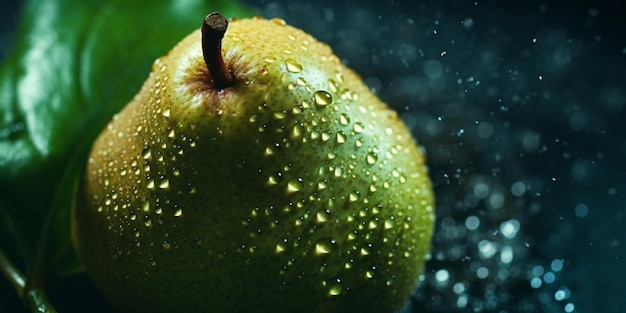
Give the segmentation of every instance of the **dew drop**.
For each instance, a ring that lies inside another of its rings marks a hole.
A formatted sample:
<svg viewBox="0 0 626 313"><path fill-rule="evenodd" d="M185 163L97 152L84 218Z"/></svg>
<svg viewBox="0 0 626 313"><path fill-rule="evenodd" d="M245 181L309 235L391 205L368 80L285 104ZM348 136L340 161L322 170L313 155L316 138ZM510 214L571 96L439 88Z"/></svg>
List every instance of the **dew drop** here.
<svg viewBox="0 0 626 313"><path fill-rule="evenodd" d="M350 123L350 119L348 115L344 113L342 113L341 115L340 113L339 121L341 125L348 125Z"/></svg>
<svg viewBox="0 0 626 313"><path fill-rule="evenodd" d="M334 171L335 178L336 177L341 177L343 174L343 167L339 166L337 166Z"/></svg>
<svg viewBox="0 0 626 313"><path fill-rule="evenodd" d="M285 246L283 244L279 243L280 244L276 244L275 251L277 254L281 253L285 251Z"/></svg>
<svg viewBox="0 0 626 313"><path fill-rule="evenodd" d="M317 131L311 131L310 136L311 139L314 140L320 137L320 133Z"/></svg>
<svg viewBox="0 0 626 313"><path fill-rule="evenodd" d="M296 79L296 84L302 86L306 85L306 83L307 83L305 79L301 77L300 77Z"/></svg>
<svg viewBox="0 0 626 313"><path fill-rule="evenodd" d="M359 196L358 192L351 192L349 195L349 200L350 202L354 202L358 201L359 197Z"/></svg>
<svg viewBox="0 0 626 313"><path fill-rule="evenodd" d="M354 132L357 133L362 133L364 131L364 127L363 123L359 122L356 122L353 127Z"/></svg>
<svg viewBox="0 0 626 313"><path fill-rule="evenodd" d="M400 183L405 183L407 179L406 180L406 176L402 175L400 175L399 179Z"/></svg>
<svg viewBox="0 0 626 313"><path fill-rule="evenodd" d="M328 287L328 295L332 297L338 296L342 294L343 290L343 288L341 284L341 280L337 278L329 282L324 281L323 285Z"/></svg>
<svg viewBox="0 0 626 313"><path fill-rule="evenodd" d="M303 69L302 65L300 64L295 60L291 58L289 58L285 60L286 67L288 71L294 73L298 73L302 71Z"/></svg>
<svg viewBox="0 0 626 313"><path fill-rule="evenodd" d="M354 232L352 232L347 235L347 237L348 241L352 241L356 239L356 231Z"/></svg>
<svg viewBox="0 0 626 313"><path fill-rule="evenodd" d="M147 160L151 158L151 151L149 147L145 147L142 152L142 154L143 158Z"/></svg>
<svg viewBox="0 0 626 313"><path fill-rule="evenodd" d="M326 142L327 141L331 138L331 135L330 134L326 132L322 132L321 137L322 141Z"/></svg>
<svg viewBox="0 0 626 313"><path fill-rule="evenodd" d="M390 183L388 181L384 181L383 183L383 187L384 189L388 189L390 187Z"/></svg>
<svg viewBox="0 0 626 313"><path fill-rule="evenodd" d="M336 136L336 140L338 144L342 144L346 142L346 136L342 131L338 131Z"/></svg>
<svg viewBox="0 0 626 313"><path fill-rule="evenodd" d="M384 225L384 229L392 229L395 225L395 220L392 218L388 218L390 219L385 220Z"/></svg>
<svg viewBox="0 0 626 313"><path fill-rule="evenodd" d="M362 147L363 143L364 142L360 139L356 139L355 142L355 147L358 148Z"/></svg>
<svg viewBox="0 0 626 313"><path fill-rule="evenodd" d="M303 183L302 178L297 178L295 179L291 179L287 184L287 185L286 189L287 193L294 193L300 191L303 187Z"/></svg>
<svg viewBox="0 0 626 313"><path fill-rule="evenodd" d="M283 73L280 78L281 83L282 82L285 82L287 79L287 74L285 73ZM266 100L269 96L269 94L266 94Z"/></svg>
<svg viewBox="0 0 626 313"><path fill-rule="evenodd" d="M378 226L378 220L376 219L372 219L368 224L368 228L371 229L376 229Z"/></svg>
<svg viewBox="0 0 626 313"><path fill-rule="evenodd" d="M343 83L344 81L343 74L341 72L337 72L335 75L335 77L339 83Z"/></svg>
<svg viewBox="0 0 626 313"><path fill-rule="evenodd" d="M177 217L183 216L182 215L183 213L182 208L177 209L174 213L174 216Z"/></svg>
<svg viewBox="0 0 626 313"><path fill-rule="evenodd" d="M283 112L276 112L273 114L273 118L277 120L281 120L285 118L286 116L287 115Z"/></svg>
<svg viewBox="0 0 626 313"><path fill-rule="evenodd" d="M339 83L338 83L334 80L333 79L329 79L328 82L330 90L334 93L336 93L338 91L339 87Z"/></svg>
<svg viewBox="0 0 626 313"><path fill-rule="evenodd" d="M162 245L164 249L169 250L171 246L167 241L164 241Z"/></svg>
<svg viewBox="0 0 626 313"><path fill-rule="evenodd" d="M316 222L320 224L321 224L325 223L329 221L331 217L330 212L328 209L324 209L319 211L316 213Z"/></svg>
<svg viewBox="0 0 626 313"><path fill-rule="evenodd" d="M291 111L292 114L294 115L298 115L302 113L302 108L299 106L294 106Z"/></svg>
<svg viewBox="0 0 626 313"><path fill-rule="evenodd" d="M321 191L322 190L326 189L327 187L327 183L324 181L319 181L317 185L317 189Z"/></svg>
<svg viewBox="0 0 626 313"><path fill-rule="evenodd" d="M288 24L283 19L279 18L272 18L271 21L273 23L280 26L284 26Z"/></svg>
<svg viewBox="0 0 626 313"><path fill-rule="evenodd" d="M153 190L151 189L155 189L155 185L154 180L150 179L147 184L147 188Z"/></svg>
<svg viewBox="0 0 626 313"><path fill-rule="evenodd" d="M270 176L268 179L267 184L271 186L278 184L279 180L278 178L274 176Z"/></svg>
<svg viewBox="0 0 626 313"><path fill-rule="evenodd" d="M162 189L169 189L170 185L169 179L166 179L162 180L159 184L159 188Z"/></svg>
<svg viewBox="0 0 626 313"><path fill-rule="evenodd" d="M367 164L371 165L375 163L377 160L377 154L374 152L369 152L366 156L366 160Z"/></svg>
<svg viewBox="0 0 626 313"><path fill-rule="evenodd" d="M143 202L142 206L142 210L147 213L150 211L150 202L147 200Z"/></svg>
<svg viewBox="0 0 626 313"><path fill-rule="evenodd" d="M320 91L316 91L314 94L314 100L315 104L319 107L324 107L332 103L332 97L328 92L321 90Z"/></svg>
<svg viewBox="0 0 626 313"><path fill-rule="evenodd" d="M336 240L327 238L322 238L316 243L315 248L315 254L319 256L324 255L326 255L332 252L336 247Z"/></svg>
<svg viewBox="0 0 626 313"><path fill-rule="evenodd" d="M162 113L163 116L166 117L170 117L171 115L171 111L168 107L168 109L165 109Z"/></svg>
<svg viewBox="0 0 626 313"><path fill-rule="evenodd" d="M301 136L302 135L303 129L301 125L297 124L292 128L292 130L290 136L293 139L295 139Z"/></svg>
<svg viewBox="0 0 626 313"><path fill-rule="evenodd" d="M366 256L370 254L370 251L368 247L364 247L360 249L360 255L362 256Z"/></svg>

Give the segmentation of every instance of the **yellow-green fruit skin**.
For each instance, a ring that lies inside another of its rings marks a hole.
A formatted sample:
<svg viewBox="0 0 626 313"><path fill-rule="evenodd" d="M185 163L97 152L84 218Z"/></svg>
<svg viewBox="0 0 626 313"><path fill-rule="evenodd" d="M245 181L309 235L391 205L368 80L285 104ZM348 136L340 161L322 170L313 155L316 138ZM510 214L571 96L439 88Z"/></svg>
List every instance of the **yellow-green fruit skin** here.
<svg viewBox="0 0 626 313"><path fill-rule="evenodd" d="M357 75L343 65L327 46L279 20L251 19L231 21L222 43L224 61L236 78L236 84L221 91L212 90L210 76L203 61L199 30L192 33L165 56L154 63L151 74L136 97L105 128L93 146L75 204L72 226L75 246L89 276L118 311L127 312L392 312L400 309L415 289L430 247L434 218L433 193L422 153L395 112L375 97Z"/></svg>

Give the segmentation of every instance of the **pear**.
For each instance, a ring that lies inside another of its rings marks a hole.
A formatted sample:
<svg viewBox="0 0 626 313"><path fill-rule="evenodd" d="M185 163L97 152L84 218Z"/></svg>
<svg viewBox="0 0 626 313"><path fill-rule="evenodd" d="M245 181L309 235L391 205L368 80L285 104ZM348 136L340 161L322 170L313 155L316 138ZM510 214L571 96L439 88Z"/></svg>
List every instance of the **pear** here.
<svg viewBox="0 0 626 313"><path fill-rule="evenodd" d="M106 126L93 145L76 199L72 223L74 246L89 276L117 310L124 312L391 312L400 310L415 289L430 247L434 217L433 193L423 154L396 113L370 92L359 76L341 63L328 46L279 19L226 19L217 12L206 16L201 28L182 40L167 55L155 61L148 79L133 100Z"/></svg>

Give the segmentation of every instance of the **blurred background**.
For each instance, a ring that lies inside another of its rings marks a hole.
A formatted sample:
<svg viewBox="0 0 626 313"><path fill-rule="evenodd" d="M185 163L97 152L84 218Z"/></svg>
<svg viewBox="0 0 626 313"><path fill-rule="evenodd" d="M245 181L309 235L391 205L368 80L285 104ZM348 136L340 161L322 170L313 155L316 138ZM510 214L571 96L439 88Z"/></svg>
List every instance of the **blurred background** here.
<svg viewBox="0 0 626 313"><path fill-rule="evenodd" d="M395 0L373 1L247 1L242 1L264 17L279 17L330 44L344 62L357 71L372 90L398 111L428 155L428 162L437 197L437 229L423 281L413 298L410 312L626 312L626 246L626 14L617 1L422 1ZM21 1L0 3L0 60L5 56L13 40ZM106 306L97 294L84 293L90 283L82 276L55 283L52 296L70 299L83 291L82 300ZM0 284L0 313L17 310L17 301L4 279ZM72 299L59 302L60 313L72 311Z"/></svg>

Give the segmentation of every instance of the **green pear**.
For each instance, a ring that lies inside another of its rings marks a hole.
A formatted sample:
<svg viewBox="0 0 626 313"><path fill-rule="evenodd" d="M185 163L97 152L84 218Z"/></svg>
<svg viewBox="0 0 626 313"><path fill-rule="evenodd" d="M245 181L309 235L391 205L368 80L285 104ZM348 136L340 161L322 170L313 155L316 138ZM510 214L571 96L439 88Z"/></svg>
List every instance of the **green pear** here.
<svg viewBox="0 0 626 313"><path fill-rule="evenodd" d="M125 312L390 312L401 309L416 287L429 249L434 223L433 193L423 154L396 113L370 92L359 76L341 63L328 46L279 19L227 19L215 12L206 17L201 28L182 40L168 55L156 60L148 79L133 100L106 126L92 147L73 211L73 233L75 248L89 276L117 310Z"/></svg>

